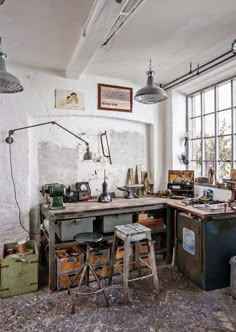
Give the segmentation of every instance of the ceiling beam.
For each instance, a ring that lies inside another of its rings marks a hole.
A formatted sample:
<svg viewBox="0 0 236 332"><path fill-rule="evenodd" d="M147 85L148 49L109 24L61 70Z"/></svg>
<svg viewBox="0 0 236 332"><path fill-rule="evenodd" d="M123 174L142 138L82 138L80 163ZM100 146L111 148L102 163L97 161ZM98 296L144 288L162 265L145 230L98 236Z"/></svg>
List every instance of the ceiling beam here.
<svg viewBox="0 0 236 332"><path fill-rule="evenodd" d="M78 78L85 68L88 63L102 43L109 32L116 19L118 18L120 13L127 2L127 0L96 0L91 11L89 16L82 30L80 38L69 63L66 72L66 78Z"/></svg>

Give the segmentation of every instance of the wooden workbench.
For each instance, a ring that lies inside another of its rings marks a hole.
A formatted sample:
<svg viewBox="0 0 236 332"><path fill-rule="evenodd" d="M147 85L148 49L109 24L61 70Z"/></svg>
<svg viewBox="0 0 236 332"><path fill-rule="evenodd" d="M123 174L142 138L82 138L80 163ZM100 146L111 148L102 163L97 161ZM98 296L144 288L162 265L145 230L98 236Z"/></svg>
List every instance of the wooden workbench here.
<svg viewBox="0 0 236 332"><path fill-rule="evenodd" d="M65 204L65 208L58 210L50 210L46 204L41 205L41 209L42 215L49 220L49 286L51 290L56 289L56 279L55 256L55 223L60 220L60 221L65 222L72 219L110 215L155 210L167 208L167 227L170 227L171 215L168 210L176 209L196 216L203 220L206 219L217 218L217 217L221 218L227 215L227 218L235 218L235 212L228 208L225 214L224 209L215 211L206 211L186 205L179 200L174 200L166 198L149 197L132 199L118 198L109 203L99 203L96 201L91 201ZM168 235L170 243L170 232ZM167 255L171 255L169 251Z"/></svg>
<svg viewBox="0 0 236 332"><path fill-rule="evenodd" d="M166 199L159 198L147 197L148 198L129 199L121 198L113 199L113 201L109 203L99 203L96 201L92 201L73 203L69 203L65 204L65 208L58 210L50 210L46 204L41 205L41 209L42 215L49 220L49 288L53 291L56 287L56 276L55 247L56 249L55 240L55 223L58 221L65 222L74 219L118 214L127 213L132 213L142 211L156 210L165 208L166 204Z"/></svg>

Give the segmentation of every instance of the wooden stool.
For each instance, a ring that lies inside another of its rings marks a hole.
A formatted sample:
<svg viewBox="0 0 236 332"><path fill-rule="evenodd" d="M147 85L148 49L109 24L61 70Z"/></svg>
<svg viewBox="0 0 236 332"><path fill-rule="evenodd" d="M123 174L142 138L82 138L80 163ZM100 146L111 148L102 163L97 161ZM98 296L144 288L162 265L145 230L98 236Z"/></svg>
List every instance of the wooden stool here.
<svg viewBox="0 0 236 332"><path fill-rule="evenodd" d="M146 278L149 277L153 277L154 283L155 288L157 293L159 293L159 283L156 266L155 257L151 235L151 230L143 225L136 223L118 226L115 227L112 251L109 273L108 285L110 285L112 281L113 272L114 268L114 264L116 260L116 253L118 245L118 240L120 239L124 241L124 256L123 277L124 301L128 301L128 282ZM135 242L135 262L137 266L138 270L139 277L134 279L129 279L129 259L131 242ZM140 256L140 240L147 240L148 248L148 255L151 267L143 261ZM141 261L145 263L145 265L151 269L152 273L148 275L141 276Z"/></svg>

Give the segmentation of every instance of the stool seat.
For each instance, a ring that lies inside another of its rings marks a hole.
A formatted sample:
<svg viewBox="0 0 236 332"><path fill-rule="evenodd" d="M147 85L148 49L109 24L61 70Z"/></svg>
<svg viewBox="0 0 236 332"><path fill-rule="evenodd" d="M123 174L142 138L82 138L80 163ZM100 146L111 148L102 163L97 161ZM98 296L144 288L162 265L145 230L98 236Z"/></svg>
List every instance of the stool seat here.
<svg viewBox="0 0 236 332"><path fill-rule="evenodd" d="M103 235L99 233L89 232L85 232L83 233L79 233L74 236L74 241L75 239L78 243L82 243L86 245L86 258L84 263L80 270L78 271L68 287L68 294L70 295L71 293L75 294L75 298L72 304L72 306L71 313L75 313L75 305L76 299L78 295L83 295L87 296L99 293L99 292L103 292L106 301L106 305L109 306L108 298L104 290L105 286L103 288L98 276L95 271L93 266L91 265L89 261L89 257L91 249L92 249L90 245L94 243L96 243L102 241L103 237ZM98 290L88 292L80 291L81 286L83 281L85 281L86 286L89 286L89 278L92 274L94 278L97 283L98 287ZM71 288L77 279L79 277L80 277L79 284L77 288L78 289L72 290Z"/></svg>
<svg viewBox="0 0 236 332"><path fill-rule="evenodd" d="M112 281L114 266L116 259L116 253L119 239L124 242L124 255L123 276L123 280L124 300L127 301L128 299L128 282L146 278L149 277L153 277L154 285L157 293L159 293L159 283L156 266L155 257L151 235L151 229L137 223L132 223L134 224L129 224L117 226L115 228L113 243L109 272L109 276L108 283L110 285ZM133 242L135 246L135 261L138 271L138 277L133 279L129 279L130 249ZM148 256L150 265L146 264L142 259L140 255L140 241L144 240L147 242L148 248ZM151 269L151 274L143 276L141 276L141 262L143 262L147 267Z"/></svg>
<svg viewBox="0 0 236 332"><path fill-rule="evenodd" d="M80 243L94 243L102 241L103 237L103 235L99 233L89 232L85 232L83 233L79 233L74 236L74 240L75 240Z"/></svg>

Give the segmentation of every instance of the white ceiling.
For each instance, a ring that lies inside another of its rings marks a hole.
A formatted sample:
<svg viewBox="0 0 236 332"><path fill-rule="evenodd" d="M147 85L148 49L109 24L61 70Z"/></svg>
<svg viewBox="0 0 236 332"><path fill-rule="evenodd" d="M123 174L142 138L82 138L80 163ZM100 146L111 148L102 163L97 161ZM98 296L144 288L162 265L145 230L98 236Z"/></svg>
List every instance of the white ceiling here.
<svg viewBox="0 0 236 332"><path fill-rule="evenodd" d="M88 52L89 56L83 68L85 73L126 79L142 85L146 82L145 73L148 67L150 57L156 74L155 78L157 82L165 83L187 72L191 60L195 68L197 62L201 64L230 49L231 44L236 37L236 0L231 0L145 0L142 5L119 32L113 40L104 47L94 47L93 52ZM81 43L81 30L85 23L94 2L93 0L7 0L0 8L0 31L2 36L7 38L3 41L3 50L8 53L8 62L16 64L66 71L73 57L77 57L77 65L80 60L80 52L75 53ZM108 2L117 2L114 0L97 0L104 12ZM83 45L91 45L93 31L83 41ZM87 50L83 56L84 60ZM106 26L108 31L110 26Z"/></svg>

